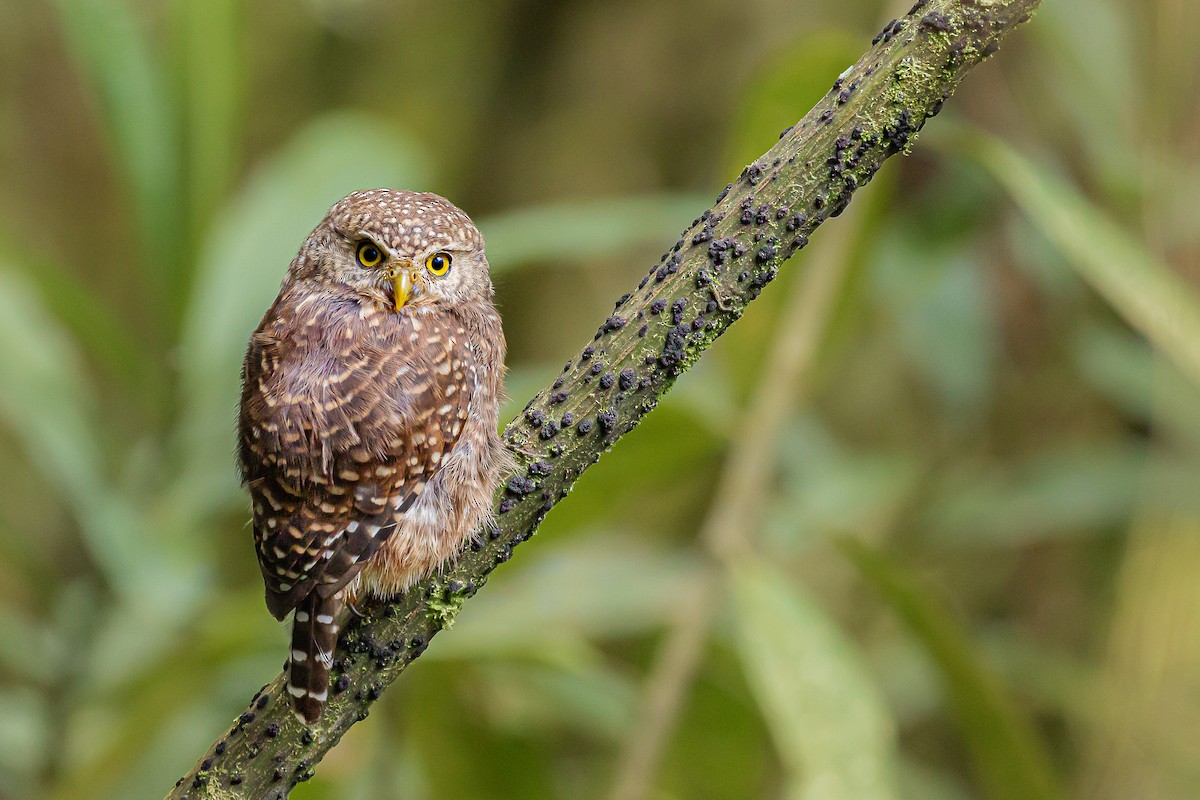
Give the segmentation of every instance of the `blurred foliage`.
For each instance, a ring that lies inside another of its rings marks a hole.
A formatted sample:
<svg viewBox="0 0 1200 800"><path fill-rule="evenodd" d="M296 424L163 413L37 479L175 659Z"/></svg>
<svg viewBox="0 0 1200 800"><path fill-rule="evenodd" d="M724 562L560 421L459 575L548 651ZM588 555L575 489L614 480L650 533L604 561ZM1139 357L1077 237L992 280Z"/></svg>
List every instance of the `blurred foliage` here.
<svg viewBox="0 0 1200 800"><path fill-rule="evenodd" d="M729 584L646 795L657 798L1196 798L1200 789L1200 569L1200 114L1200 16L1183 0L1055 0L968 81L907 159L892 161L849 212L858 227L853 248L823 230L778 280L785 285L816 256L843 261L824 327L775 440L760 521L739 532L749 552L718 562L697 538L748 397L767 381L762 355L788 308L774 286L639 428L603 459L521 552L295 794L296 798L605 797L618 780L619 752L654 697L645 683L672 628L716 569ZM805 111L905 3L758 0L742 3L469 2L59 0L0 4L0 615L0 798L158 797L280 666L287 634L265 611L231 456L240 352L300 240L334 199L354 187L392 185L439 190L473 213L488 237L508 334L514 407L540 386L723 183Z"/></svg>

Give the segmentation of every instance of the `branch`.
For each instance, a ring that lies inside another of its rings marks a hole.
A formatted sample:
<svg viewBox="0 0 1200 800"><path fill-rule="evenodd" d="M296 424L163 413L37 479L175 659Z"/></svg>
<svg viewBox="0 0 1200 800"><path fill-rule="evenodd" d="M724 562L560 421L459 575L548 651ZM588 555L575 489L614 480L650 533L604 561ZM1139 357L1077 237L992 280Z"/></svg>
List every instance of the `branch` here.
<svg viewBox="0 0 1200 800"><path fill-rule="evenodd" d="M312 776L315 765L354 723L367 717L372 703L427 646L436 633L451 624L463 602L483 585L488 574L534 533L547 512L567 494L573 482L621 436L635 427L679 376L730 326L825 219L841 214L857 189L868 182L886 159L908 149L924 122L937 113L968 71L993 53L1003 37L1028 18L1040 0L920 0L903 19L889 23L864 56L838 79L829 93L719 195L714 206L697 218L633 291L623 296L589 343L505 430L504 437L521 458L522 468L496 496L497 526L483 534L444 574L426 580L395 602L369 604L362 619L346 631L336 653L329 706L316 726L305 727L292 715L282 674L253 697L251 704L170 793L172 798L284 798L295 784Z"/></svg>

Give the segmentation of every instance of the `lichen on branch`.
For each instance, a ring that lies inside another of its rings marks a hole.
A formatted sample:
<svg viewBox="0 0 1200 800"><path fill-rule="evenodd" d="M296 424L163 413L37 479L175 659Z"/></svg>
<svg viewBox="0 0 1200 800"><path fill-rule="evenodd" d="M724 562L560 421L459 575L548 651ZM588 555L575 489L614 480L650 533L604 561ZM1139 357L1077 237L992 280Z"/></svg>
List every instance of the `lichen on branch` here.
<svg viewBox="0 0 1200 800"><path fill-rule="evenodd" d="M496 526L479 534L455 565L392 602L374 602L345 634L335 656L329 704L320 722L307 728L292 715L281 675L254 695L250 705L168 795L173 798L280 798L312 775L316 764L353 724L367 717L372 703L427 646L434 635L451 624L461 605L482 587L492 569L508 560L588 467L654 408L661 396L742 313L823 222L840 214L889 156L908 151L925 122L936 114L967 72L994 52L1001 39L1030 16L1040 0L919 0L905 17L888 23L862 58L837 78L824 98L718 195L713 206L698 216L631 292L622 295L589 344L568 361L554 382L535 396L503 433L522 465L496 496Z"/></svg>

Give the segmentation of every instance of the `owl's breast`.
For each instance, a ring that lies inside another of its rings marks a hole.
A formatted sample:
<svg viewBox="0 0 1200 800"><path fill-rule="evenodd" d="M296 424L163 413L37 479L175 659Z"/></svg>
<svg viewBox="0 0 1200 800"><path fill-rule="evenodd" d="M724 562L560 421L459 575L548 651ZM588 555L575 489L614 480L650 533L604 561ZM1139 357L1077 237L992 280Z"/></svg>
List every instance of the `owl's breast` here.
<svg viewBox="0 0 1200 800"><path fill-rule="evenodd" d="M285 465L302 475L333 475L344 465L380 462L387 464L416 460L415 467L437 469L463 431L473 408L479 409L481 375L470 333L453 313L438 310L399 314L368 303L324 302L308 301L266 323L252 339L246 362L242 415L244 436L250 436L250 449L266 461Z"/></svg>
<svg viewBox="0 0 1200 800"><path fill-rule="evenodd" d="M358 304L335 299L324 302L309 301L278 309L251 338L244 365L241 416L244 454L247 450L269 464L288 465L303 475L329 473L341 456L363 453L384 453L402 425L402 411L391 387L397 374L410 368L396 346L396 332L387 330L384 317L362 312Z"/></svg>

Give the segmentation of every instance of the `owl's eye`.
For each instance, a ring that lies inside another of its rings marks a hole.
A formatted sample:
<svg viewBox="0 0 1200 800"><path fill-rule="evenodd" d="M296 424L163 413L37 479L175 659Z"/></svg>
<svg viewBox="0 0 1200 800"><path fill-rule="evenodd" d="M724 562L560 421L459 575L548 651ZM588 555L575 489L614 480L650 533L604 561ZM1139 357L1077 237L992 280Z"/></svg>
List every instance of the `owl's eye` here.
<svg viewBox="0 0 1200 800"><path fill-rule="evenodd" d="M365 267L372 267L376 266L382 261L383 255L379 248L370 241L362 241L357 248L357 258L359 263Z"/></svg>
<svg viewBox="0 0 1200 800"><path fill-rule="evenodd" d="M430 256L425 263L430 273L436 276L443 276L450 270L452 259L450 253L439 252Z"/></svg>

